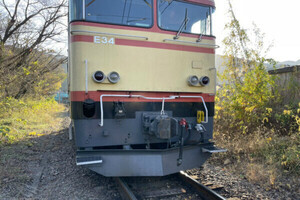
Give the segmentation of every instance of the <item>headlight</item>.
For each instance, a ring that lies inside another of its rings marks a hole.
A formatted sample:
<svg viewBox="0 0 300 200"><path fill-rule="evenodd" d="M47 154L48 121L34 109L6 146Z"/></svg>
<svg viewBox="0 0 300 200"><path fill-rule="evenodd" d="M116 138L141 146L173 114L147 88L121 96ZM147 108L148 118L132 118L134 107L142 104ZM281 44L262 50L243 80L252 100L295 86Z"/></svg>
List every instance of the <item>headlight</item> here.
<svg viewBox="0 0 300 200"><path fill-rule="evenodd" d="M210 81L209 77L205 76L204 76L202 77L201 77L199 81L200 85L204 86L208 85Z"/></svg>
<svg viewBox="0 0 300 200"><path fill-rule="evenodd" d="M93 77L94 81L100 83L104 81L106 77L104 73L101 71L96 71L93 75Z"/></svg>
<svg viewBox="0 0 300 200"><path fill-rule="evenodd" d="M188 84L192 86L197 86L197 85L199 82L198 77L193 75L194 76L190 76L188 79Z"/></svg>
<svg viewBox="0 0 300 200"><path fill-rule="evenodd" d="M118 82L120 79L120 77L118 73L116 72L111 72L110 74L109 72L108 79L109 81L114 84Z"/></svg>

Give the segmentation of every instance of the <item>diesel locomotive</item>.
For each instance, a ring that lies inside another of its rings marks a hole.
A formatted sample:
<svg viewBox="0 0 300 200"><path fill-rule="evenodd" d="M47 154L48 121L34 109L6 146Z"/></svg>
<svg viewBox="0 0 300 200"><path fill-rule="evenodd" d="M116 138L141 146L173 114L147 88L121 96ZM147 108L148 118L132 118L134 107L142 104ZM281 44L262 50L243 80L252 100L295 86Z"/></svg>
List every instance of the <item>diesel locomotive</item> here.
<svg viewBox="0 0 300 200"><path fill-rule="evenodd" d="M217 47L212 30L212 19L215 8L214 0L70 0L69 11L69 79L72 124L76 147L76 163L105 176L162 176L201 166L214 152L225 151L216 147L212 141L213 133L214 100L216 84L215 51Z"/></svg>

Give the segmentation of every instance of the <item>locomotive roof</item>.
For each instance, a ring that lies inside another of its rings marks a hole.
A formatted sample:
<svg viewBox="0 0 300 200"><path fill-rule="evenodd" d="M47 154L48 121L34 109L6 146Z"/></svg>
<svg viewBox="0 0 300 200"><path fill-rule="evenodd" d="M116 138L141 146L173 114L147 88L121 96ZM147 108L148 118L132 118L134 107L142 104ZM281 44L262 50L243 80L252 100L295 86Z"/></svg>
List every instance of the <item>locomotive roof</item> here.
<svg viewBox="0 0 300 200"><path fill-rule="evenodd" d="M212 6L215 6L215 4L214 0L184 0L190 2L191 2L204 4Z"/></svg>

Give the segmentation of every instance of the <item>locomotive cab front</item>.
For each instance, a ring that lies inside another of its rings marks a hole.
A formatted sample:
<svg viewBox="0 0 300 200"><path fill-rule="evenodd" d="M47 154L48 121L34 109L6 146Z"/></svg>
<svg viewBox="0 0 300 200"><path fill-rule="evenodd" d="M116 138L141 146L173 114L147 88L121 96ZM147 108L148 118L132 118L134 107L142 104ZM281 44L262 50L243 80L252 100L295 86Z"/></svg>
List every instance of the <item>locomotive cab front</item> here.
<svg viewBox="0 0 300 200"><path fill-rule="evenodd" d="M162 176L201 166L210 156L212 152L220 152L224 150L217 149L211 141L213 132L214 101L216 82L215 53L215 38L212 34L212 17L214 10L214 2L210 0L114 0L70 0L69 47L71 114L77 151L77 165L83 165L96 172L105 176Z"/></svg>

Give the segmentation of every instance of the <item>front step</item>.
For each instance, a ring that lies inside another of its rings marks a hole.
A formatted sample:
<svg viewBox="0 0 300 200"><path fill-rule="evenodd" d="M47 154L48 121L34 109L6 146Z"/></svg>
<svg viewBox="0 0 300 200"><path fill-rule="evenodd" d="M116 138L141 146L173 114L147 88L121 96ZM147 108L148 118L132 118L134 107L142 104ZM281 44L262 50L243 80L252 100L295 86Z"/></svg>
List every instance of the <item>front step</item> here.
<svg viewBox="0 0 300 200"><path fill-rule="evenodd" d="M90 157L76 157L76 164L77 166L84 165L100 164L103 163L103 159L102 161L101 157L97 156L92 156Z"/></svg>
<svg viewBox="0 0 300 200"><path fill-rule="evenodd" d="M202 148L202 152L215 153L227 152L227 149L217 148L219 147L213 146L207 146L209 147L204 147Z"/></svg>

